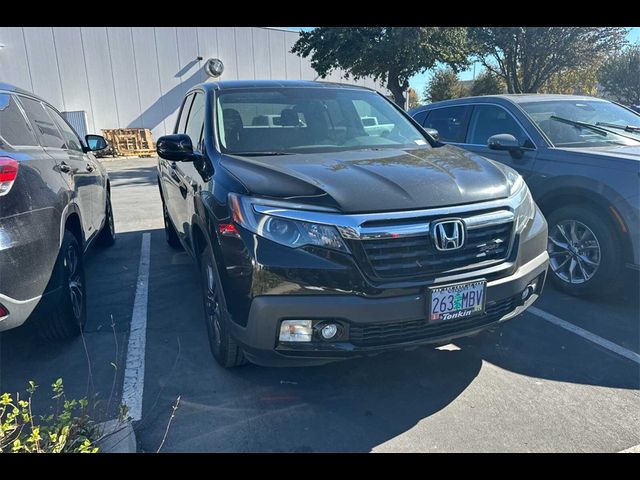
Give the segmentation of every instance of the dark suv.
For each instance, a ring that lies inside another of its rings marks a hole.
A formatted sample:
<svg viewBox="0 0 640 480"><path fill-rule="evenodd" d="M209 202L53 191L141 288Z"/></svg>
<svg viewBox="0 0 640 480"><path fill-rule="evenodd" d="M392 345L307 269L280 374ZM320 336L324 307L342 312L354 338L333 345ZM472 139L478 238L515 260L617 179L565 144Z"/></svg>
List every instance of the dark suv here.
<svg viewBox="0 0 640 480"><path fill-rule="evenodd" d="M86 293L83 254L94 240L104 245L111 245L116 240L106 171L90 152L107 147L104 137L87 134L85 145L55 108L34 95L6 84L0 84L0 331L19 326L30 318L38 322L38 332L47 339L62 339L78 334L86 322Z"/></svg>
<svg viewBox="0 0 640 480"><path fill-rule="evenodd" d="M616 289L628 276L623 274L626 267L640 270L640 115L622 106L605 100L583 96L542 94L520 94L471 97L439 102L412 110L408 113L425 128L437 130L441 141L503 163L513 168L523 176L549 223L550 278L559 289L574 295L615 294Z"/></svg>
<svg viewBox="0 0 640 480"><path fill-rule="evenodd" d="M262 365L316 364L427 343L444 343L514 317L534 302L543 288L548 262L546 250L547 225L521 177L513 169L457 148L437 143L399 108L376 92L355 86L301 81L240 81L202 84L191 89L184 100L173 135L158 139L158 180L163 203L167 241L174 247L182 246L197 260L203 288L204 308L212 352L221 366L235 366L247 359ZM280 120L271 124L255 120L274 115Z"/></svg>

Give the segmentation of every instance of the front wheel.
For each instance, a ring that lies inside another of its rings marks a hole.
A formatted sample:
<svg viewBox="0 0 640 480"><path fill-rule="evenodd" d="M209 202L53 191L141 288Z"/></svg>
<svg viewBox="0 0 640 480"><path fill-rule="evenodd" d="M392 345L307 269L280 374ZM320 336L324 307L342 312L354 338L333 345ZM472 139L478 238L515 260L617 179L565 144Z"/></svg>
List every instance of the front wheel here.
<svg viewBox="0 0 640 480"><path fill-rule="evenodd" d="M621 276L622 256L620 240L611 221L594 211L580 206L571 205L554 210L548 217L549 232L548 241L548 251L550 259L551 281L559 289L572 295L581 296L610 292L616 287Z"/></svg>
<svg viewBox="0 0 640 480"><path fill-rule="evenodd" d="M203 292L204 310L206 324L210 346L213 356L220 365L226 368L238 366L247 363L241 349L230 335L228 329L228 324L230 320L220 278L215 261L209 247L205 247L199 258L199 263L201 278L201 283Z"/></svg>

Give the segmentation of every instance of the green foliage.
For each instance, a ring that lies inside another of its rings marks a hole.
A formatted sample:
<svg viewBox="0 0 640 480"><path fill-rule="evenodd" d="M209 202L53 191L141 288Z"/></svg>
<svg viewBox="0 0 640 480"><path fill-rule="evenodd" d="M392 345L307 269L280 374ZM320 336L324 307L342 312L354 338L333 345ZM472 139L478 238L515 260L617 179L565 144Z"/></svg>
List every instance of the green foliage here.
<svg viewBox="0 0 640 480"><path fill-rule="evenodd" d="M591 63L594 58L605 56L617 51L625 44L627 31L624 27L472 27L467 30L471 48L486 68L504 80L509 93L536 93L554 76L570 70L583 68Z"/></svg>
<svg viewBox="0 0 640 480"><path fill-rule="evenodd" d="M307 32L301 32L300 37L294 45L291 51L303 57L311 57L311 65L323 79L335 69L342 69L347 77L360 78L370 76L377 81L384 82L398 104L404 106L404 93L409 86L408 81L410 77L433 67L439 62L455 68L461 68L468 65L468 47L465 28L457 27L319 27Z"/></svg>
<svg viewBox="0 0 640 480"><path fill-rule="evenodd" d="M468 91L460 82L456 72L450 68L443 68L436 71L428 83L425 88L424 95L425 99L431 103L449 99L458 98L468 96Z"/></svg>
<svg viewBox="0 0 640 480"><path fill-rule="evenodd" d="M598 92L598 72L602 64L602 57L595 57L592 62L584 66L575 68L567 69L553 75L547 80L539 90L539 93L566 94L585 95L597 96Z"/></svg>
<svg viewBox="0 0 640 480"><path fill-rule="evenodd" d="M636 105L640 104L640 44L636 44L628 47L619 54L611 57L604 63L599 73L599 79L605 91L611 95L619 102L628 105Z"/></svg>
<svg viewBox="0 0 640 480"><path fill-rule="evenodd" d="M0 397L0 453L6 452L19 453L60 453L64 452L87 453L94 453L98 452L94 439L98 437L97 427L94 421L88 416L88 399L66 399L62 379L58 379L51 385L52 393L51 397L56 406L55 413L40 417L36 419L32 413L32 399L37 389L36 384L31 380L27 389L28 396L26 400L20 399L19 394L14 399L10 393L3 393Z"/></svg>
<svg viewBox="0 0 640 480"><path fill-rule="evenodd" d="M485 70L476 78L470 90L470 96L494 95L504 93L506 92L506 86L503 80L493 73L491 71Z"/></svg>

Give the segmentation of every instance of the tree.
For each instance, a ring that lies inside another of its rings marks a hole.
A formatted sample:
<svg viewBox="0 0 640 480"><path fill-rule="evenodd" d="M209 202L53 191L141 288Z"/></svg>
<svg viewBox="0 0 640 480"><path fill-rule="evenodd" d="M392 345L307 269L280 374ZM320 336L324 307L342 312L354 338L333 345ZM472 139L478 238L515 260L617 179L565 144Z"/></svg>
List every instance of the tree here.
<svg viewBox="0 0 640 480"><path fill-rule="evenodd" d="M603 65L599 73L599 79L605 91L611 95L619 102L628 105L640 105L640 44L636 44L628 47L619 54L607 60Z"/></svg>
<svg viewBox="0 0 640 480"><path fill-rule="evenodd" d="M403 106L405 101L404 93L409 87L408 81L410 77L433 67L439 62L457 69L468 65L468 47L466 39L466 29L458 27L319 27L306 32L301 32L291 51L305 58L311 56L311 65L323 79L334 69L343 69L346 78L352 77L356 79L371 76L377 81L383 82L392 94L397 104Z"/></svg>
<svg viewBox="0 0 640 480"><path fill-rule="evenodd" d="M505 93L506 87L502 79L500 78L491 71L485 70L476 78L470 90L470 95L474 96L491 95Z"/></svg>
<svg viewBox="0 0 640 480"><path fill-rule="evenodd" d="M601 67L604 59L600 56L594 58L590 63L582 67L567 69L551 76L538 91L541 93L588 95L596 96L598 92L598 72Z"/></svg>
<svg viewBox="0 0 640 480"><path fill-rule="evenodd" d="M627 29L620 27L470 27L467 32L472 48L485 68L502 78L506 82L508 93L521 93L538 92L545 83L554 75L570 69L580 68L588 64L594 57L611 53L620 49L625 43Z"/></svg>
<svg viewBox="0 0 640 480"><path fill-rule="evenodd" d="M407 91L408 107L410 109L420 106L420 102L418 94L415 89L414 89L410 87Z"/></svg>
<svg viewBox="0 0 640 480"><path fill-rule="evenodd" d="M442 68L437 70L429 81L425 88L424 95L425 99L430 102L436 102L444 100L463 97L468 95L467 91L460 82L456 72L450 68Z"/></svg>

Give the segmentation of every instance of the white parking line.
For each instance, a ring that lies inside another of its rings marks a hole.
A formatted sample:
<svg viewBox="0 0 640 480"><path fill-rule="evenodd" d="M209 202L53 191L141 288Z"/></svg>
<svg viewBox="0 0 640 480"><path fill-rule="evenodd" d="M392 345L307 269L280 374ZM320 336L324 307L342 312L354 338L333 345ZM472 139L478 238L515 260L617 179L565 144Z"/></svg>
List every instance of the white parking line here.
<svg viewBox="0 0 640 480"><path fill-rule="evenodd" d="M635 362L635 363L640 364L640 354L636 353L590 332L547 312L535 307L529 307L527 311L555 325L572 332L606 349Z"/></svg>
<svg viewBox="0 0 640 480"><path fill-rule="evenodd" d="M143 233L142 239L140 259L134 304L130 328L123 388L122 403L128 407L128 415L134 420L140 420L142 416L142 405L144 382L147 313L150 254L150 233Z"/></svg>

